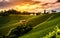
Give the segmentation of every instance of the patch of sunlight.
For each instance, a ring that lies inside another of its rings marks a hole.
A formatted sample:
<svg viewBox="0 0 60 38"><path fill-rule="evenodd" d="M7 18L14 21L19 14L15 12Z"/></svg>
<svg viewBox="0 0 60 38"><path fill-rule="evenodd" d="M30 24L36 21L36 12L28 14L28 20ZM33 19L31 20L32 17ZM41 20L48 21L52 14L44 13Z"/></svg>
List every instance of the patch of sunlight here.
<svg viewBox="0 0 60 38"><path fill-rule="evenodd" d="M58 26L56 26L56 29L55 27L53 32L49 32L49 34L48 34L44 37L42 38L60 38L60 30Z"/></svg>

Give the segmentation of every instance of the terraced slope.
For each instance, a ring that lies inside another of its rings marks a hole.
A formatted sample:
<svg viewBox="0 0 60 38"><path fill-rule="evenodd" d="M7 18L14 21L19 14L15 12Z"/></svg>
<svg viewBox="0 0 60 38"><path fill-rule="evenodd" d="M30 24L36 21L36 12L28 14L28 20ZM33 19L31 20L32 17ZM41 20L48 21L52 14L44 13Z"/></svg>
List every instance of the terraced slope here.
<svg viewBox="0 0 60 38"><path fill-rule="evenodd" d="M47 35L48 33L49 35L49 32L53 31L56 26L58 26L60 29L60 12L59 14L55 14L51 15L54 17L50 18L50 20L44 22L39 24L40 25L35 26L34 29L31 30L31 31L24 35L18 38L41 38Z"/></svg>

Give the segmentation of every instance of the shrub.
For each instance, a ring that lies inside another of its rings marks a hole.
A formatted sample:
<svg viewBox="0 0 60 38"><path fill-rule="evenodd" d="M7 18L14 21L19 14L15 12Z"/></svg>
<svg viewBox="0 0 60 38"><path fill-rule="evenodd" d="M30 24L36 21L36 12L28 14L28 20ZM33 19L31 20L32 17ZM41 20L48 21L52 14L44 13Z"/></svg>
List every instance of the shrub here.
<svg viewBox="0 0 60 38"><path fill-rule="evenodd" d="M10 34L7 36L12 37L17 37L21 36L25 34L31 30L32 30L31 24L21 24L21 25L16 27L16 28L12 30Z"/></svg>

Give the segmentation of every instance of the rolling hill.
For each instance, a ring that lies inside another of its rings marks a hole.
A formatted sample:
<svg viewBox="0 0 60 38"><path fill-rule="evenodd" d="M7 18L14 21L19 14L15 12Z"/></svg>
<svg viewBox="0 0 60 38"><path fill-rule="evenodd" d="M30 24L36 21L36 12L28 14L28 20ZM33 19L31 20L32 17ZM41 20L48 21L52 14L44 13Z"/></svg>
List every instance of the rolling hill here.
<svg viewBox="0 0 60 38"><path fill-rule="evenodd" d="M49 19L49 20L39 24L40 25L35 26L34 29L31 30L31 31L24 35L18 38L41 38L47 35L48 34L50 33L48 32L52 32L57 25L60 29L60 13L57 14L53 14L52 16L54 16Z"/></svg>
<svg viewBox="0 0 60 38"><path fill-rule="evenodd" d="M23 20L23 19L29 21L28 23L32 23L33 26L39 25L37 25L45 21L45 20L47 20L47 18L49 18L51 15L49 15L47 14L47 15L44 14L43 15L38 15L38 16L4 16L4 17L0 17L1 18L0 21L1 21L1 23L0 26L1 28L0 28L0 35L6 35L10 29L14 28L20 25L19 21L20 22L20 20ZM43 19L41 22L40 19ZM46 17L46 19L44 19ZM7 19L6 21L5 19ZM37 22L34 21L37 21ZM48 16L47 15L48 15ZM2 22L3 21L3 22ZM38 23L37 23L38 22ZM35 24L35 25L34 25ZM4 32L5 31L5 32Z"/></svg>
<svg viewBox="0 0 60 38"><path fill-rule="evenodd" d="M5 17L0 17L0 35L7 35L9 33L10 29L14 28L20 25L20 20L24 20L28 21L26 25L31 23L33 25L30 25L34 28L32 30L22 36L18 37L21 38L41 38L47 35L48 34L50 33L48 32L52 32L57 25L60 29L60 13L55 13L57 14L45 14L34 16L5 16L7 17L3 16Z"/></svg>
<svg viewBox="0 0 60 38"><path fill-rule="evenodd" d="M1 17L0 18L0 35L4 35L8 33L9 30L16 27L20 25L20 20L26 20L32 17L35 17L33 16L3 16Z"/></svg>

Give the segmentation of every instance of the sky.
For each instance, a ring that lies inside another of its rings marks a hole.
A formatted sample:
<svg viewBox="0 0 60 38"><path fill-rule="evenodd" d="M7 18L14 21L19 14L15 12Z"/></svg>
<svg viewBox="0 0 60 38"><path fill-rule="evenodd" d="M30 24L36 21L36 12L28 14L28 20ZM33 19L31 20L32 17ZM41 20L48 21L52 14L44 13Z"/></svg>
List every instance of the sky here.
<svg viewBox="0 0 60 38"><path fill-rule="evenodd" d="M43 9L50 10L60 10L60 0L0 0L0 10L5 10L14 9L18 11L23 11L21 12L25 11L34 12L39 12L45 10Z"/></svg>

